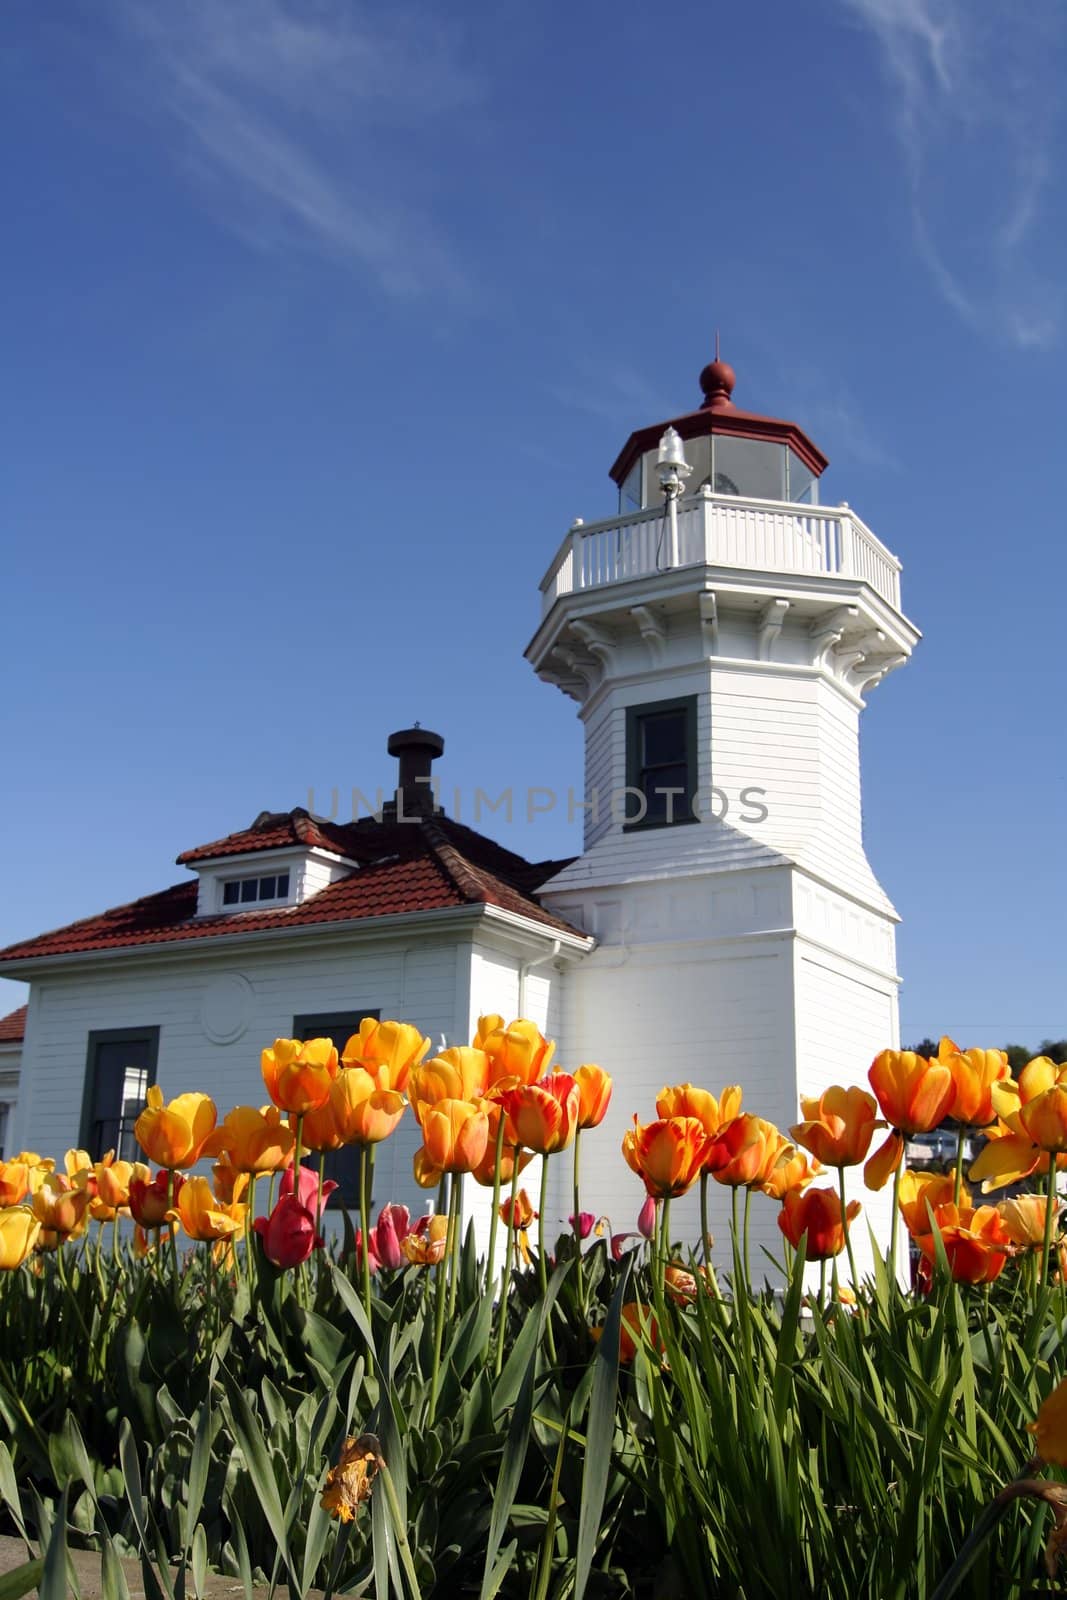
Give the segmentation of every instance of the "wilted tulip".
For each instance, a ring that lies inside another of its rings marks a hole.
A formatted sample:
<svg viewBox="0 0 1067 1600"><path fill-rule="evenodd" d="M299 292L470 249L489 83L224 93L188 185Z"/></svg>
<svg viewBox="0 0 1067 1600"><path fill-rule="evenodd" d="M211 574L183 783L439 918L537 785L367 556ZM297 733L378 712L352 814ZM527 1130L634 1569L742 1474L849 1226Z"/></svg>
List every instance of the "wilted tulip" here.
<svg viewBox="0 0 1067 1600"><path fill-rule="evenodd" d="M802 1122L790 1129L791 1137L827 1166L837 1168L859 1164L866 1156L874 1131L884 1125L877 1117L878 1107L874 1097L859 1087L834 1085L817 1097L801 1097Z"/></svg>
<svg viewBox="0 0 1067 1600"><path fill-rule="evenodd" d="M363 1018L358 1034L352 1036L345 1045L342 1060L345 1067L361 1066L372 1075L378 1088L403 1093L407 1088L410 1073L430 1049L431 1041L411 1024L390 1020Z"/></svg>
<svg viewBox="0 0 1067 1600"><path fill-rule="evenodd" d="M0 1271L11 1271L17 1269L31 1254L37 1241L41 1226L40 1222L29 1207L14 1206L0 1210Z"/></svg>
<svg viewBox="0 0 1067 1600"><path fill-rule="evenodd" d="M274 1173L291 1161L294 1145L294 1132L282 1121L279 1109L274 1104L259 1108L239 1106L230 1110L205 1145L204 1155L211 1157L225 1156L227 1164L239 1172L250 1174ZM316 1148L310 1143L305 1123L304 1148Z"/></svg>
<svg viewBox="0 0 1067 1600"><path fill-rule="evenodd" d="M174 1207L167 1212L165 1220L179 1223L189 1238L202 1242L213 1242L227 1238L245 1228L247 1207L236 1202L228 1205L216 1198L207 1179L198 1176L187 1179L181 1187Z"/></svg>
<svg viewBox="0 0 1067 1600"><path fill-rule="evenodd" d="M610 1102L613 1085L611 1076L596 1064L588 1063L577 1066L573 1076L578 1085L580 1097L578 1124L580 1130L599 1126L605 1116Z"/></svg>
<svg viewBox="0 0 1067 1600"><path fill-rule="evenodd" d="M446 1099L435 1103L419 1107L426 1163L440 1173L455 1173L470 1172L480 1164L486 1155L489 1123L487 1114L464 1100Z"/></svg>
<svg viewBox="0 0 1067 1600"><path fill-rule="evenodd" d="M531 1084L526 1083L501 1093L500 1102L511 1120L519 1146L543 1155L555 1154L572 1144L577 1129L580 1104L580 1091L575 1079L568 1074L555 1072Z"/></svg>
<svg viewBox="0 0 1067 1600"><path fill-rule="evenodd" d="M253 1227L262 1240L264 1252L273 1265L286 1270L296 1267L308 1259L314 1249L321 1246L323 1241L317 1230L315 1215L290 1193L279 1199L269 1216L256 1218Z"/></svg>
<svg viewBox="0 0 1067 1600"><path fill-rule="evenodd" d="M686 1193L700 1174L710 1142L700 1122L692 1117L672 1117L641 1125L635 1115L633 1128L625 1134L622 1143L622 1152L630 1168L644 1180L647 1194L654 1199L672 1198Z"/></svg>
<svg viewBox="0 0 1067 1600"><path fill-rule="evenodd" d="M162 1091L157 1084L147 1090L147 1104L135 1123L134 1134L150 1162L167 1169L183 1169L193 1166L200 1158L216 1124L217 1114L215 1104L209 1096L201 1093L187 1093L178 1096L168 1104L164 1103Z"/></svg>
<svg viewBox="0 0 1067 1600"><path fill-rule="evenodd" d="M807 1234L806 1258L810 1261L821 1261L838 1255L845 1248L847 1228L859 1214L861 1207L858 1201L849 1202L843 1219L839 1195L832 1189L809 1189L803 1194L795 1190L787 1192L777 1219L780 1230L794 1248L799 1248L801 1238Z"/></svg>
<svg viewBox="0 0 1067 1600"><path fill-rule="evenodd" d="M307 1041L276 1039L273 1046L261 1052L261 1066L264 1082L271 1099L278 1108L300 1116L323 1106L329 1097L331 1085L339 1070L337 1050L330 1039L318 1038Z"/></svg>
<svg viewBox="0 0 1067 1600"><path fill-rule="evenodd" d="M378 1470L384 1463L379 1453L379 1443L375 1435L365 1434L356 1439L346 1438L338 1464L329 1471L321 1498L320 1505L333 1517L343 1522L353 1521L360 1506L370 1499L374 1478Z"/></svg>
<svg viewBox="0 0 1067 1600"><path fill-rule="evenodd" d="M441 1212L429 1217L423 1217L402 1241L402 1249L408 1261L416 1265L436 1265L443 1259L446 1247L448 1224L448 1217Z"/></svg>
<svg viewBox="0 0 1067 1600"><path fill-rule="evenodd" d="M520 1189L515 1197L514 1207L510 1196L501 1203L499 1210L501 1221L507 1226L519 1229L528 1229L533 1221L537 1219L538 1214L533 1208L529 1195L525 1189Z"/></svg>

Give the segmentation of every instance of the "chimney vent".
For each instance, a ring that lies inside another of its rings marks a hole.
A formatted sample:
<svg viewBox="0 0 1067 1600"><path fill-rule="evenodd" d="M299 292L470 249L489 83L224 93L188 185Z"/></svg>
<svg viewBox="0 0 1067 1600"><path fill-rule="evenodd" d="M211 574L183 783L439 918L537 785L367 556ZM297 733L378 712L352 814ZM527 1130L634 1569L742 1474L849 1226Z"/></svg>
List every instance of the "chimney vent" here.
<svg viewBox="0 0 1067 1600"><path fill-rule="evenodd" d="M406 817L440 815L444 809L435 805L431 782L433 761L444 752L444 737L417 724L413 727L397 731L389 736L387 747L389 755L399 758L395 801L385 807L386 811Z"/></svg>

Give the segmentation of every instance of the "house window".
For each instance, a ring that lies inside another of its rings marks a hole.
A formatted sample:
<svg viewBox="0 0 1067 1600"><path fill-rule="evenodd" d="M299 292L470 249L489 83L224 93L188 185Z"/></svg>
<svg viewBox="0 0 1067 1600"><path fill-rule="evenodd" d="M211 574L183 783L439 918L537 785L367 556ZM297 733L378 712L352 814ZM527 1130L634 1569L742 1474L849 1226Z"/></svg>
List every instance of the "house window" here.
<svg viewBox="0 0 1067 1600"><path fill-rule="evenodd" d="M625 831L697 821L693 804L698 785L697 742L697 699L696 695L627 707L626 717L627 798Z"/></svg>
<svg viewBox="0 0 1067 1600"><path fill-rule="evenodd" d="M7 1102L0 1102L0 1160L9 1159L8 1145L11 1116L11 1105Z"/></svg>
<svg viewBox="0 0 1067 1600"><path fill-rule="evenodd" d="M380 1019L380 1010L364 1010L296 1015L293 1021L293 1037L302 1041L318 1038L329 1038L341 1055L350 1037L359 1032L361 1021L366 1018ZM325 1154L325 1177L338 1183L339 1187L334 1199L350 1207L357 1205L359 1198L360 1150L359 1146L350 1146ZM317 1170L317 1158L314 1164Z"/></svg>
<svg viewBox="0 0 1067 1600"><path fill-rule="evenodd" d="M288 901L291 875L286 871L281 873L227 880L223 881L223 907L244 906L255 903Z"/></svg>
<svg viewBox="0 0 1067 1600"><path fill-rule="evenodd" d="M103 1030L90 1032L89 1036L79 1144L97 1161L112 1148L119 1159L141 1159L133 1131L135 1122L145 1104L148 1089L155 1081L160 1030L157 1026L135 1030Z"/></svg>

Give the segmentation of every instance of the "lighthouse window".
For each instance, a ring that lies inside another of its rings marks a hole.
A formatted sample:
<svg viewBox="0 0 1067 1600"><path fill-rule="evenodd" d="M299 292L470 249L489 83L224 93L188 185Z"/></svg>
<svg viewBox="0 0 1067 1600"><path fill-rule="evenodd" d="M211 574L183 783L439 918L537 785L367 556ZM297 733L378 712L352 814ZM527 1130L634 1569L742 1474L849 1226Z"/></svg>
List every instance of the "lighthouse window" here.
<svg viewBox="0 0 1067 1600"><path fill-rule="evenodd" d="M626 738L627 762L627 798L625 829L667 826L696 820L692 803L698 786L697 761L696 695L627 708Z"/></svg>

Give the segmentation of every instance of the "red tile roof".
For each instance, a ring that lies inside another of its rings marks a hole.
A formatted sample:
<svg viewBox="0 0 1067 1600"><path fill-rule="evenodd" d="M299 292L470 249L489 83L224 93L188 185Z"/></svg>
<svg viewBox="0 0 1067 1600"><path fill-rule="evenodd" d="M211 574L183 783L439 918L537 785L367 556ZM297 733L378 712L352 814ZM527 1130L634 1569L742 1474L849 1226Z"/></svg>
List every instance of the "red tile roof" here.
<svg viewBox="0 0 1067 1600"><path fill-rule="evenodd" d="M565 863L561 862L530 863L480 834L442 816L406 822L366 820L330 828L347 856L361 863L358 868L298 906L196 917L198 883L194 879L0 951L0 964L49 956L118 949L362 920L375 917L483 904L515 912L556 932L573 933L578 931L540 906L532 892ZM257 832L254 827L204 849L222 857L233 851L219 848ZM292 845L292 830L273 819L269 831L280 836L278 846ZM178 860L213 859L193 850Z"/></svg>
<svg viewBox="0 0 1067 1600"><path fill-rule="evenodd" d="M25 1034L25 1027L28 1007L24 1005L0 1019L0 1043L18 1043L23 1041Z"/></svg>
<svg viewBox="0 0 1067 1600"><path fill-rule="evenodd" d="M262 812L249 827L219 840L184 851L177 858L178 864L189 864L239 854L286 847L315 847L337 855L345 855L344 830L331 823L314 817L302 807L287 813Z"/></svg>

